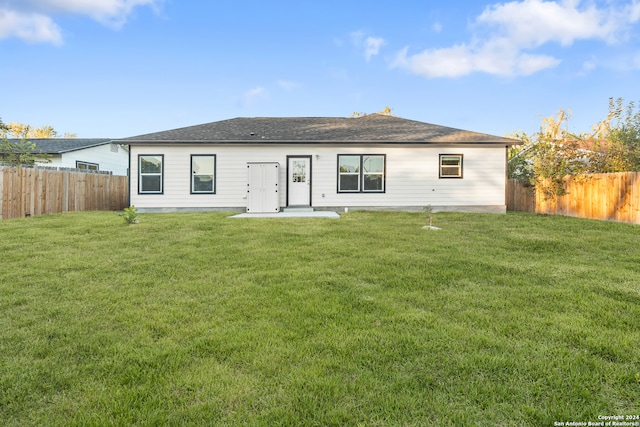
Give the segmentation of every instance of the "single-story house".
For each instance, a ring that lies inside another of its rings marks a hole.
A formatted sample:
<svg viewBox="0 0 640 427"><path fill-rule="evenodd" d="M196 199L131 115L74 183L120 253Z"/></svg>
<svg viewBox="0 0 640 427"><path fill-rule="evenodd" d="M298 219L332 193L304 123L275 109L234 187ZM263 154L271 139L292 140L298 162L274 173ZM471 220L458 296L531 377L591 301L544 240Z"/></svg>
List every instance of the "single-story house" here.
<svg viewBox="0 0 640 427"><path fill-rule="evenodd" d="M35 162L39 165L64 168L71 168L97 171L110 172L115 175L128 175L129 156L128 146L115 143L111 139L101 138L28 138L27 141L34 143L36 147L33 153L44 153L50 155L49 162ZM19 139L9 139L9 141L19 142Z"/></svg>
<svg viewBox="0 0 640 427"><path fill-rule="evenodd" d="M318 210L373 209L421 210L428 205L438 211L506 212L505 193L507 174L507 147L521 143L516 140L379 114L355 118L298 117L288 118L237 118L126 138L113 142L129 146L130 166L130 203L143 212L218 210L243 211L250 213L278 212L283 208L306 207Z"/></svg>

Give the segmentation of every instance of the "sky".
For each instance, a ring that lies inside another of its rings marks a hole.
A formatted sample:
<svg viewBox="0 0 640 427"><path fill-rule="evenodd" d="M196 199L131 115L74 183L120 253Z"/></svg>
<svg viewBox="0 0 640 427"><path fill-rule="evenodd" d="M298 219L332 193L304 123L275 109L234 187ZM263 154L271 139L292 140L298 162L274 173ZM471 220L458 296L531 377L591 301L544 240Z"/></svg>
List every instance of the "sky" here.
<svg viewBox="0 0 640 427"><path fill-rule="evenodd" d="M348 117L355 112L371 114L389 107L394 116L501 136L521 131L532 133L538 130L544 117L553 116L560 108L570 112L570 131L587 132L607 115L609 98L640 102L640 0L573 0L455 1L401 0L397 2L351 0L0 0L0 118L4 122L20 122L35 126L51 125L60 133L74 133L80 138L120 138L239 117Z"/></svg>

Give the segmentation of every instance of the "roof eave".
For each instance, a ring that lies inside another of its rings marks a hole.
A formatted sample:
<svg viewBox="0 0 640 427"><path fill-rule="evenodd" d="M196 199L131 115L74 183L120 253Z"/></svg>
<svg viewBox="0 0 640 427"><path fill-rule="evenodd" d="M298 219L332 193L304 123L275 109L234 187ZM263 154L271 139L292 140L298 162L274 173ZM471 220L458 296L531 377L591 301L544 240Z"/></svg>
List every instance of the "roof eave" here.
<svg viewBox="0 0 640 427"><path fill-rule="evenodd" d="M52 154L62 154L81 150L86 149L92 148L107 144L111 144L113 141L109 140L104 142L88 145L80 147L75 147L70 149L60 150L54 153L49 153Z"/></svg>
<svg viewBox="0 0 640 427"><path fill-rule="evenodd" d="M114 143L129 145L202 145L207 144L214 145L275 145L279 144L286 145L358 145L362 144L367 145L515 145L509 141L390 141L368 140L277 140L262 139L258 140L113 140Z"/></svg>

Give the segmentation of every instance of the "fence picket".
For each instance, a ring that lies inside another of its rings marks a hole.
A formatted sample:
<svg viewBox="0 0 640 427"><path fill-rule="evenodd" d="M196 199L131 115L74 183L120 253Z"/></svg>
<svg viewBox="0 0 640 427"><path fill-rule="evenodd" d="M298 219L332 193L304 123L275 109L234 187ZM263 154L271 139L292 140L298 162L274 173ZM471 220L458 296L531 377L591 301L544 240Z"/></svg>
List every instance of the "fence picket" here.
<svg viewBox="0 0 640 427"><path fill-rule="evenodd" d="M542 194L514 179L509 179L507 187L507 211L537 212L543 214L561 215L640 224L640 172L623 172L621 173L578 175L565 177L563 181L566 194L551 200L545 200Z"/></svg>
<svg viewBox="0 0 640 427"><path fill-rule="evenodd" d="M65 171L57 171L35 168L18 168L5 166L0 168L0 220L6 219L83 210L121 210L128 206L128 177L124 176Z"/></svg>

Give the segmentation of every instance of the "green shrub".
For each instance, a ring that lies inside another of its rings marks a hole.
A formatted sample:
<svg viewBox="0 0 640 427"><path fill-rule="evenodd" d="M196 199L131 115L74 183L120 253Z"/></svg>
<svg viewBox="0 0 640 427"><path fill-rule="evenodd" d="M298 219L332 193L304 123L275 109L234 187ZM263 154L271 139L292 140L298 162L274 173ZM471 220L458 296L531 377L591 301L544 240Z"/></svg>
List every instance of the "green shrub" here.
<svg viewBox="0 0 640 427"><path fill-rule="evenodd" d="M133 205L129 207L124 209L122 213L120 214L128 224L135 224L139 223L138 212L137 214L137 209Z"/></svg>

